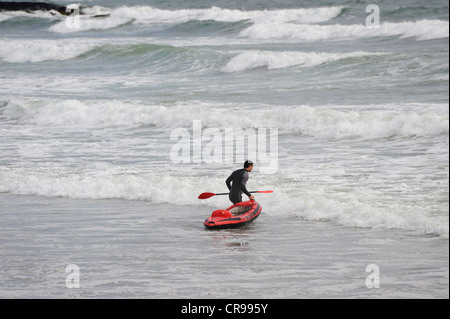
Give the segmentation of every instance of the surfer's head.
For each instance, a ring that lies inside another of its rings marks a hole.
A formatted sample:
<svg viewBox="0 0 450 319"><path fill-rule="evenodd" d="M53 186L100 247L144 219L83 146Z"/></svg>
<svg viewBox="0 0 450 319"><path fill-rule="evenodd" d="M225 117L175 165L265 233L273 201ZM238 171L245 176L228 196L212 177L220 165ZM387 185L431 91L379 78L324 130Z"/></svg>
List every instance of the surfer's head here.
<svg viewBox="0 0 450 319"><path fill-rule="evenodd" d="M248 160L246 162L245 160L244 167L246 170L247 168L247 171L251 172L253 168L254 163L252 161Z"/></svg>

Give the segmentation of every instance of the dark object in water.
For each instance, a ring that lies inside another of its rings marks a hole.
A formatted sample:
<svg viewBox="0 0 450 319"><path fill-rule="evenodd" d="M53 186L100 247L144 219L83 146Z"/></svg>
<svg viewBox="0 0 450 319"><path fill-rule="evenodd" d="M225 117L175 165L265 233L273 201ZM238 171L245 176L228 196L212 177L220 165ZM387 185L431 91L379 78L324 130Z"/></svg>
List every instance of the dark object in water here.
<svg viewBox="0 0 450 319"><path fill-rule="evenodd" d="M22 11L30 13L36 11L51 11L53 10L58 12L63 15L69 16L73 14L84 14L82 11L74 9L69 6L65 6L54 4L39 2L4 2L0 1L0 11ZM98 15L92 16L94 18L98 18L109 17L109 14L102 14Z"/></svg>
<svg viewBox="0 0 450 319"><path fill-rule="evenodd" d="M66 6L59 5L55 4L35 2L0 2L0 11L23 11L27 12L40 11L49 11L54 10L58 12L63 15L70 15L74 11L69 9L66 13Z"/></svg>

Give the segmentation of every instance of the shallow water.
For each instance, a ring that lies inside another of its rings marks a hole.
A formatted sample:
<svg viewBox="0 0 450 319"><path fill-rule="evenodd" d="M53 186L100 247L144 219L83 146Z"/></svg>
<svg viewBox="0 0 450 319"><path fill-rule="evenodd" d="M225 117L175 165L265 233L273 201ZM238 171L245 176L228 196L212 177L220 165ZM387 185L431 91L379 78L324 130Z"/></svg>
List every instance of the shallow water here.
<svg viewBox="0 0 450 319"><path fill-rule="evenodd" d="M204 229L202 222L209 212L207 208L181 207L166 204L152 205L146 202L132 202L120 200L80 200L26 196L1 195L2 222L1 226L2 288L0 294L3 298L250 298L448 298L448 239L411 232L369 228L345 227L329 222L308 221L294 217L275 217L267 210L254 222L244 229L212 231ZM66 267L73 264L79 267L79 289L66 288ZM368 288L365 281L371 273L365 270L372 263L379 267L379 288Z"/></svg>
<svg viewBox="0 0 450 319"><path fill-rule="evenodd" d="M82 3L86 14L75 20L45 12L0 12L0 191L1 297L40 296L50 297L236 297L370 297L448 297L449 161L448 2L380 3L380 28L369 27L367 5L359 1L239 1L96 1ZM207 233L201 223L215 209L229 207L227 198L219 196L203 201L196 199L201 192L225 192L225 179L248 158L256 163L247 186L251 190L274 190L274 194L257 194L264 213L249 229ZM81 289L65 288L65 267L73 263L81 267ZM365 285L367 265L379 265L382 287L369 290Z"/></svg>

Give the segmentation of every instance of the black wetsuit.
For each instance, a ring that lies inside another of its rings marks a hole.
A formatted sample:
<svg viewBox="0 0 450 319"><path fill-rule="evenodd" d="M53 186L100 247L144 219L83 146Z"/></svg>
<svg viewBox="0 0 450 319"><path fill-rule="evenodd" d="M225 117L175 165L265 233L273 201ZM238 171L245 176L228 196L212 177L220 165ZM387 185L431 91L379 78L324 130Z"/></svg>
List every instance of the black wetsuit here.
<svg viewBox="0 0 450 319"><path fill-rule="evenodd" d="M242 202L242 193L244 193L250 197L251 195L246 188L246 184L249 178L248 171L244 168L235 171L230 175L226 181L227 186L230 191L229 198L231 202L236 203Z"/></svg>

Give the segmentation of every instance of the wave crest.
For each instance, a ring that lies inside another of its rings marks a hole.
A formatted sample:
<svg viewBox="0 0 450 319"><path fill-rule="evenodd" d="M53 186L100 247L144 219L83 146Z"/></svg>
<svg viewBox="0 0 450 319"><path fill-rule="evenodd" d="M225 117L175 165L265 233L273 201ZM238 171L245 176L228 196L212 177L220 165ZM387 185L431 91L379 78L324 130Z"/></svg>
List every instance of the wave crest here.
<svg viewBox="0 0 450 319"><path fill-rule="evenodd" d="M260 51L252 50L240 54L229 61L222 71L231 73L262 67L267 67L269 70L274 69L282 69L295 66L300 67L310 67L343 59L385 54L383 53L358 52L344 53L334 53L312 52L286 52Z"/></svg>
<svg viewBox="0 0 450 319"><path fill-rule="evenodd" d="M78 26L74 28L64 20L52 26L49 30L56 33L67 33L83 31L113 29L128 23L143 24L178 24L190 21L206 21L229 22L248 21L255 22L270 21L304 23L316 23L331 20L340 14L343 8L341 7L325 7L305 9L292 9L243 11L234 9L224 9L216 7L212 7L208 9L191 9L169 10L155 8L148 6L123 6L109 11L101 10L100 12L103 16L106 12L108 17L97 18L93 19L92 16L99 14L99 10L93 10L92 14L85 16L79 16Z"/></svg>
<svg viewBox="0 0 450 319"><path fill-rule="evenodd" d="M283 106L285 112L279 112L278 107L263 105L245 105L229 104L225 106L198 101L178 102L169 105L159 104L147 104L140 102L112 101L92 101L12 98L1 111L0 119L17 122L26 125L59 126L105 126L126 127L151 126L167 130L182 127L192 127L192 119L201 120L203 126L220 128L235 127L237 122L241 127L272 127L280 129L280 133L293 134L300 134L313 137L331 139L354 138L370 139L377 138L388 138L394 136L435 136L449 133L449 120L448 105L412 104L372 105L370 110L353 106L336 106L312 107L307 105ZM241 115L243 109L252 109L252 117L243 119Z"/></svg>
<svg viewBox="0 0 450 319"><path fill-rule="evenodd" d="M0 39L0 60L11 63L43 62L46 61L62 61L69 60L89 51L95 47L95 44L91 43L85 43L82 45L76 41L64 40L6 40Z"/></svg>
<svg viewBox="0 0 450 319"><path fill-rule="evenodd" d="M364 25L313 25L275 22L271 21L267 22L256 23L241 32L239 36L247 38L263 40L279 40L302 41L308 42L313 41L336 40L345 40L365 38L386 37L397 36L401 38L414 38L417 40L428 40L445 38L449 38L449 26L448 21L436 20L420 20L415 22L386 23L382 23L379 28L368 28Z"/></svg>
<svg viewBox="0 0 450 319"><path fill-rule="evenodd" d="M74 173L61 171L38 172L20 169L0 168L0 193L5 193L54 197L65 197L79 199L119 199L135 201L139 200L157 203L169 203L175 205L207 205L213 208L224 206L227 202L226 198L220 196L201 202L197 199L198 194L203 191L206 184L211 190L223 188L225 178L205 176L178 176L165 173L160 174L156 173L110 172L111 171ZM393 228L422 231L448 237L448 217L430 216L416 213L417 207L412 208L407 205L403 207L397 207L398 211L394 213L383 208L360 201L361 194L356 193L349 198L340 198L337 193L331 196L320 187L314 186L292 192L288 186L280 185L271 196L272 200L265 203L263 209L273 215L293 215L310 220L331 221L344 225L356 227L387 228Z"/></svg>

